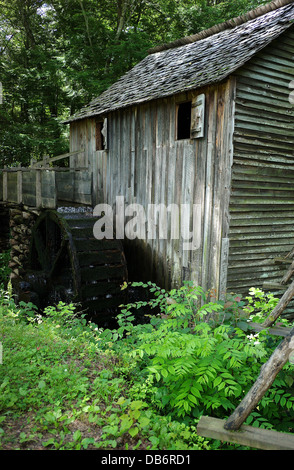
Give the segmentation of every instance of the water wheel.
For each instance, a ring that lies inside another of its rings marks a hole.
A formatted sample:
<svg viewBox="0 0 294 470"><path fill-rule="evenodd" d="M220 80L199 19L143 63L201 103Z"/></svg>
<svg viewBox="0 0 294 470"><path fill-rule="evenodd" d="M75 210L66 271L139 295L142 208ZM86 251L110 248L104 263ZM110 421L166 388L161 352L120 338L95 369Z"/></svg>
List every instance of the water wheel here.
<svg viewBox="0 0 294 470"><path fill-rule="evenodd" d="M93 228L96 220L91 213L60 213L56 211L46 210L37 219L32 231L30 254L24 282L26 290L30 292L32 301L42 308L48 305L55 304L60 300L80 303L83 309L87 311L91 318L106 320L117 314L117 307L126 300L124 292L120 287L127 279L127 270L125 258L121 242L117 240L96 240L93 235Z"/></svg>

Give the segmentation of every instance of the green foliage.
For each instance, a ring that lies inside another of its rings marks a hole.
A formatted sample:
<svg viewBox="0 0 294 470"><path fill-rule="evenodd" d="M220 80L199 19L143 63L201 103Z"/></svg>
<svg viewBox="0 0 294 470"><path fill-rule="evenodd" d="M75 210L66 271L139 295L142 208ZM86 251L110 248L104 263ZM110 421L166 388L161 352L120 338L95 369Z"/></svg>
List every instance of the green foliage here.
<svg viewBox="0 0 294 470"><path fill-rule="evenodd" d="M9 264L10 254L10 250L8 250L1 253L0 254L0 286L5 287L3 286L7 284L7 282L10 272Z"/></svg>
<svg viewBox="0 0 294 470"><path fill-rule="evenodd" d="M212 27L217 24L227 21L229 19L237 17L258 6L268 3L267 0L262 1L258 0L227 0L213 1L201 0L197 1L189 0L184 3L180 3L175 13L176 21L174 19L178 37L194 34L202 30Z"/></svg>
<svg viewBox="0 0 294 470"><path fill-rule="evenodd" d="M51 156L65 153L68 149L67 134L62 121L102 92L144 57L150 47L189 35L241 14L267 1L253 0L228 0L224 1L194 0L141 0L137 1L123 0L53 0L49 1L35 0L0 0L0 80L3 86L3 102L0 106L0 158L3 165L29 164L31 157L39 159L45 155Z"/></svg>
<svg viewBox="0 0 294 470"><path fill-rule="evenodd" d="M159 415L143 401L129 397L124 375L129 365L119 356L114 355L101 337L102 331L94 324L86 323L83 316L78 315L73 305L61 303L54 307L48 307L42 316L37 313L35 307L31 304L16 305L10 294L2 291L0 302L0 339L3 350L3 362L0 366L0 449L53 449L58 450L103 449L115 448L120 449L208 449L208 441L196 435L195 427L179 423L168 417ZM19 430L17 434L9 432L12 421Z"/></svg>
<svg viewBox="0 0 294 470"><path fill-rule="evenodd" d="M179 289L167 292L151 283L134 285L147 288L154 294L154 300L128 305L119 318L119 329L111 333L107 331L103 333L114 351L125 351L126 356L135 360L132 366L132 374L139 374L131 390L134 398L144 400L170 416L187 420L200 417L203 413L218 417L228 416L251 387L259 374L261 365L266 362L277 344L277 338L269 335L267 331L251 335L244 319L240 318L240 306L246 306L239 296L233 296L234 302L207 302L203 290L187 284ZM260 404L258 417L251 416L255 426L285 428L294 417L293 376L293 366L287 364ZM151 309L158 308L160 313L151 317L149 325L132 326L135 309L146 308L147 303ZM262 302L263 312L267 311L277 302L270 295ZM259 290L251 290L251 294L255 293L259 301L265 295Z"/></svg>
<svg viewBox="0 0 294 470"><path fill-rule="evenodd" d="M278 303L279 299L275 297L271 292L265 293L261 289L257 288L250 288L249 293L250 295L246 297L247 302L248 300L248 305L246 306L246 310L250 316L250 319L254 322L260 322L262 323L275 307Z"/></svg>
<svg viewBox="0 0 294 470"><path fill-rule="evenodd" d="M3 350L3 362L0 366L0 448L44 448L60 450L99 449L130 449L189 450L230 449L236 447L205 439L197 435L196 427L200 416L206 414L222 418L228 417L255 381L263 364L278 344L278 340L265 331L256 335L245 329L242 313L246 306L239 296L233 296L226 302L212 302L208 293L188 283L180 288L167 291L150 282L135 284L151 293L149 300L125 305L118 316L118 329L103 329L87 321L74 305L62 303L49 307L40 315L32 303L16 305L10 292L2 292L0 299L0 339ZM255 426L292 432L294 415L294 367L288 363L245 423ZM276 302L259 290L251 289L247 307L254 307L267 313L266 302ZM143 308L149 320L145 323L136 323L136 316ZM18 437L10 432L12 421L19 430Z"/></svg>

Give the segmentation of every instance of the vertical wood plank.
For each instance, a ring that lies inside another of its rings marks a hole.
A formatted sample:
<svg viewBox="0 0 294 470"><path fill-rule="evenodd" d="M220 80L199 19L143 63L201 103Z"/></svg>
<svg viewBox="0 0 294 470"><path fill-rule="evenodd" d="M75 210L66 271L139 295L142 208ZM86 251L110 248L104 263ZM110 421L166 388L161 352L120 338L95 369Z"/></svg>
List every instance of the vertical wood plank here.
<svg viewBox="0 0 294 470"><path fill-rule="evenodd" d="M36 202L36 206L37 208L41 208L42 206L42 199L41 180L41 171L43 170L36 170L35 173L35 186Z"/></svg>
<svg viewBox="0 0 294 470"><path fill-rule="evenodd" d="M7 185L7 170L6 172L4 168L3 173L3 201L7 201L8 192Z"/></svg>
<svg viewBox="0 0 294 470"><path fill-rule="evenodd" d="M204 219L203 224L204 228L203 237L202 270L202 286L206 291L210 286L209 278L210 274L210 265L209 260L211 251L211 225L212 209L213 187L214 152L215 146L216 109L216 92L214 89L207 96L208 106L207 118L208 120L207 141L206 168L205 189L204 214Z"/></svg>
<svg viewBox="0 0 294 470"><path fill-rule="evenodd" d="M22 172L23 171L19 170L17 172L17 203L20 204L22 203Z"/></svg>

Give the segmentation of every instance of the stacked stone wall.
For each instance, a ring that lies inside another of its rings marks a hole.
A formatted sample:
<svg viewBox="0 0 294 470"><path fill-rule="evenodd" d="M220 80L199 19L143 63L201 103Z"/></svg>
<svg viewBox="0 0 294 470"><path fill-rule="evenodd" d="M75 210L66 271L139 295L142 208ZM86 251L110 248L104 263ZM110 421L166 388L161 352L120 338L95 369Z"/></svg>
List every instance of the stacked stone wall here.
<svg viewBox="0 0 294 470"><path fill-rule="evenodd" d="M9 220L10 232L10 248L11 252L10 257L9 267L11 271L10 278L13 284L14 283L21 279L25 272L30 250L32 228L39 214L39 211L29 210L22 208L12 208L9 215L10 221Z"/></svg>

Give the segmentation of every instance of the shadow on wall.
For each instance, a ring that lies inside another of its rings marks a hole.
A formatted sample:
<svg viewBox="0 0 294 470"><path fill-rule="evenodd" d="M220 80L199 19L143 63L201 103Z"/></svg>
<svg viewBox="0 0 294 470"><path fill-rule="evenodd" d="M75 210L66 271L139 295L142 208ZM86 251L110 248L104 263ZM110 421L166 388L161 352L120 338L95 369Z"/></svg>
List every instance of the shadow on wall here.
<svg viewBox="0 0 294 470"><path fill-rule="evenodd" d="M124 251L127 263L128 271L128 278L130 282L145 282L150 281L155 283L159 286L166 289L170 289L171 285L171 271L168 267L168 262L165 260L154 250L145 241L136 239L134 240L129 240L125 239L123 243Z"/></svg>

